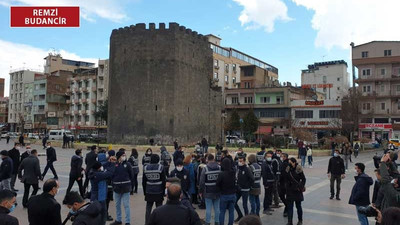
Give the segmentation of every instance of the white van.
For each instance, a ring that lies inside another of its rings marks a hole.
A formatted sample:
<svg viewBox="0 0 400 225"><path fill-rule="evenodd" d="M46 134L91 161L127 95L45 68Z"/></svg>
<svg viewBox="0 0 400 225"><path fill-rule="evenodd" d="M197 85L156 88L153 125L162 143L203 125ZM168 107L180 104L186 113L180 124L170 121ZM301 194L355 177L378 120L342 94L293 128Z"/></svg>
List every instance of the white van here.
<svg viewBox="0 0 400 225"><path fill-rule="evenodd" d="M71 132L72 131L61 129L63 130L50 130L48 134L49 136L49 140L62 140L63 138L64 133L69 137L73 136Z"/></svg>

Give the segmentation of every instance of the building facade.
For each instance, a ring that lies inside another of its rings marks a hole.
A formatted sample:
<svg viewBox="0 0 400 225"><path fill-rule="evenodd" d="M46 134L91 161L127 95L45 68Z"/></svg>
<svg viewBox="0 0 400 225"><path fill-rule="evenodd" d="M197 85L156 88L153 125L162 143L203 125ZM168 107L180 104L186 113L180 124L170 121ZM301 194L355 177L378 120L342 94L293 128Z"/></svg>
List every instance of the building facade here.
<svg viewBox="0 0 400 225"><path fill-rule="evenodd" d="M97 87L97 107L99 107L103 105L108 98L109 74L109 61L110 60L107 59L103 60L99 60L98 66L97 83L96 81ZM103 128L107 128L106 125L107 125L106 121L102 120L99 117L97 122L96 120L96 126L99 126Z"/></svg>
<svg viewBox="0 0 400 225"><path fill-rule="evenodd" d="M0 124L2 125L6 125L8 122L8 116L9 98L7 97L0 97Z"/></svg>
<svg viewBox="0 0 400 225"><path fill-rule="evenodd" d="M338 61L319 62L309 65L308 69L302 70L301 78L301 82L302 88L314 89L316 92L324 93L325 99L334 100L339 100L348 94L348 90L350 86L349 74L347 71L347 63L343 60L336 60Z"/></svg>
<svg viewBox="0 0 400 225"><path fill-rule="evenodd" d="M33 127L33 115L32 111L33 105L33 94L34 84L32 83L26 83L24 87L24 119L25 121L24 126L24 130L29 132L32 131ZM37 76L36 74L35 77Z"/></svg>
<svg viewBox="0 0 400 225"><path fill-rule="evenodd" d="M4 78L0 78L0 98L4 97L4 93L5 83L5 79Z"/></svg>
<svg viewBox="0 0 400 225"><path fill-rule="evenodd" d="M9 103L8 122L10 126L10 130L18 132L22 131L24 126L25 120L25 109L24 105L25 101L24 99L25 95L25 84L33 83L35 75L39 75L43 73L34 71L26 70L15 70L10 72L10 84Z"/></svg>
<svg viewBox="0 0 400 225"><path fill-rule="evenodd" d="M109 93L108 122L108 141L113 143L117 142L124 143L147 144L150 138L154 138L156 143L171 144L176 139L183 144L195 143L205 136L211 144L220 141L222 131L221 114L223 107L220 88L212 88L211 76L213 69L213 55L207 38L200 34L176 23L169 23L169 29L161 22L156 30L156 25L151 22L147 30L145 24L137 24L133 26L113 30L110 40L110 53L109 64L110 74Z"/></svg>
<svg viewBox="0 0 400 225"><path fill-rule="evenodd" d="M44 69L44 73L46 74L50 74L56 71L60 71L60 70L73 72L77 69L90 69L94 67L95 63L80 61L71 60L67 59L63 59L61 55L59 54L55 54L49 53L49 55L44 58L45 62Z"/></svg>
<svg viewBox="0 0 400 225"><path fill-rule="evenodd" d="M399 137L400 130L393 130L393 124L400 121L400 41L373 41L368 43L363 44L353 47L352 52L352 59L353 65L358 69L358 77L355 81L358 85L357 89L359 94L359 107L360 111L359 118L359 137L369 138L373 141L377 139L391 139L395 132Z"/></svg>
<svg viewBox="0 0 400 225"><path fill-rule="evenodd" d="M221 43L221 38L211 34L206 35L210 44L210 46L213 51L213 80L219 87L231 89L234 88L240 88L242 84L241 83L241 66L248 66L252 65L256 67L265 71L266 76L273 80L278 80L278 69L275 67L254 57L250 56L235 49L228 47L222 47L220 43Z"/></svg>

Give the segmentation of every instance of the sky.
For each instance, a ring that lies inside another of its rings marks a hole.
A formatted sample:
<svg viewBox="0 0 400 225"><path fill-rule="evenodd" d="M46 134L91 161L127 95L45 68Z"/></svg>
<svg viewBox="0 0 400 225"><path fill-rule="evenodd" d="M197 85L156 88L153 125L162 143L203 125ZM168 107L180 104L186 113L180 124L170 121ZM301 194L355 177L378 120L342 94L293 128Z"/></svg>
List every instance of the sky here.
<svg viewBox="0 0 400 225"><path fill-rule="evenodd" d="M213 34L220 37L222 46L235 48L279 68L279 81L300 85L301 70L316 62L335 60L345 60L349 65L348 71L351 72L350 43L361 44L375 40L400 40L400 30L398 28L400 1L395 0L235 0L0 0L0 78L6 78L6 96L9 92L9 71L23 67L43 71L43 58L50 52L57 52L67 59L95 62L109 57L109 40L112 30L138 23L162 23L176 22L202 34ZM10 28L10 5L47 6L81 6L81 26L77 28Z"/></svg>

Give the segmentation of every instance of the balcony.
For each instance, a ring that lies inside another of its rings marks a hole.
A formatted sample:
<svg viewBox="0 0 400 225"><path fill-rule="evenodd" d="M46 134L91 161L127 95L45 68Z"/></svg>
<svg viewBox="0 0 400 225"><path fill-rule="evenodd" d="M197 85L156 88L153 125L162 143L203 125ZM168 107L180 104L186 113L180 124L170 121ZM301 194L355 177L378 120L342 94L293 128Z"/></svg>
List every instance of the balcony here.
<svg viewBox="0 0 400 225"><path fill-rule="evenodd" d="M78 126L82 126L83 124L83 122L78 122Z"/></svg>
<svg viewBox="0 0 400 225"><path fill-rule="evenodd" d="M383 77L378 75L371 75L364 78L359 78L355 80L356 83L360 83L377 82L396 82L400 82L400 76L395 75L389 76L391 77L387 76Z"/></svg>

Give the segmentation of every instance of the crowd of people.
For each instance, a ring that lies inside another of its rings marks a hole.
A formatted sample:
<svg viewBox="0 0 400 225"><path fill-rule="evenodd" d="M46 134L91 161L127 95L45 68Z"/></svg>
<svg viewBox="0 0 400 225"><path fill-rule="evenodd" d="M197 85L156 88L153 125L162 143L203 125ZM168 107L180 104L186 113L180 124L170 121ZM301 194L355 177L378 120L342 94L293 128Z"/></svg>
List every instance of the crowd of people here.
<svg viewBox="0 0 400 225"><path fill-rule="evenodd" d="M141 183L146 204L145 225L182 224L199 225L204 224L231 225L235 222L242 224L261 224L260 214L272 215L276 208L284 207L282 216L287 218L287 225L292 225L294 221L294 206L297 210L297 225L303 225L303 216L302 203L304 199L303 194L306 190L306 178L303 171L304 162L307 155L310 169L312 166L312 148L305 145L299 146L300 164L297 159L275 148L268 150L265 145L255 154L246 154L240 147L233 157L228 150L217 144L215 153L209 153L204 142L198 144L193 153L185 153L185 147L175 144L175 151L171 155L163 145L159 150L147 149L140 162L137 149L103 150L91 145L90 151L84 157L81 149L77 149L71 158L68 187L62 203L71 210L68 215L62 222L61 205L55 200L59 187L58 176L53 164L57 159L56 150L46 141L46 166L42 174L37 150L27 147L24 153L20 154L21 146L17 142L13 149L0 151L2 162L0 166L0 220L0 224L14 225L19 223L16 218L8 214L16 208L16 195L15 182L17 178L24 184L24 193L21 206L27 208L29 225L61 225L71 220L74 225L87 224L104 224L108 221L112 221L112 225L131 224L131 209L130 196L138 193L139 182L138 177L139 171L143 171ZM354 205L361 225L368 224L367 216L373 212L380 224L390 224L382 221L389 221L400 205L400 197L397 166L395 162L395 153L391 150L382 157L379 168L375 170L377 178L375 182L371 207L369 199L369 187L374 183L371 177L365 174L365 164L355 163L356 181L349 202ZM345 155L346 151L335 149L328 165L328 176L330 180L331 197L340 200L340 184L347 171L345 163L340 154ZM54 177L43 182L43 194L37 195L39 188L39 180L43 180L50 168ZM108 212L111 200L115 202L116 218L112 218ZM205 220L201 221L196 211L197 207L206 211ZM78 186L78 191L70 191L76 182ZM265 194L261 205L260 197L261 193Z"/></svg>

